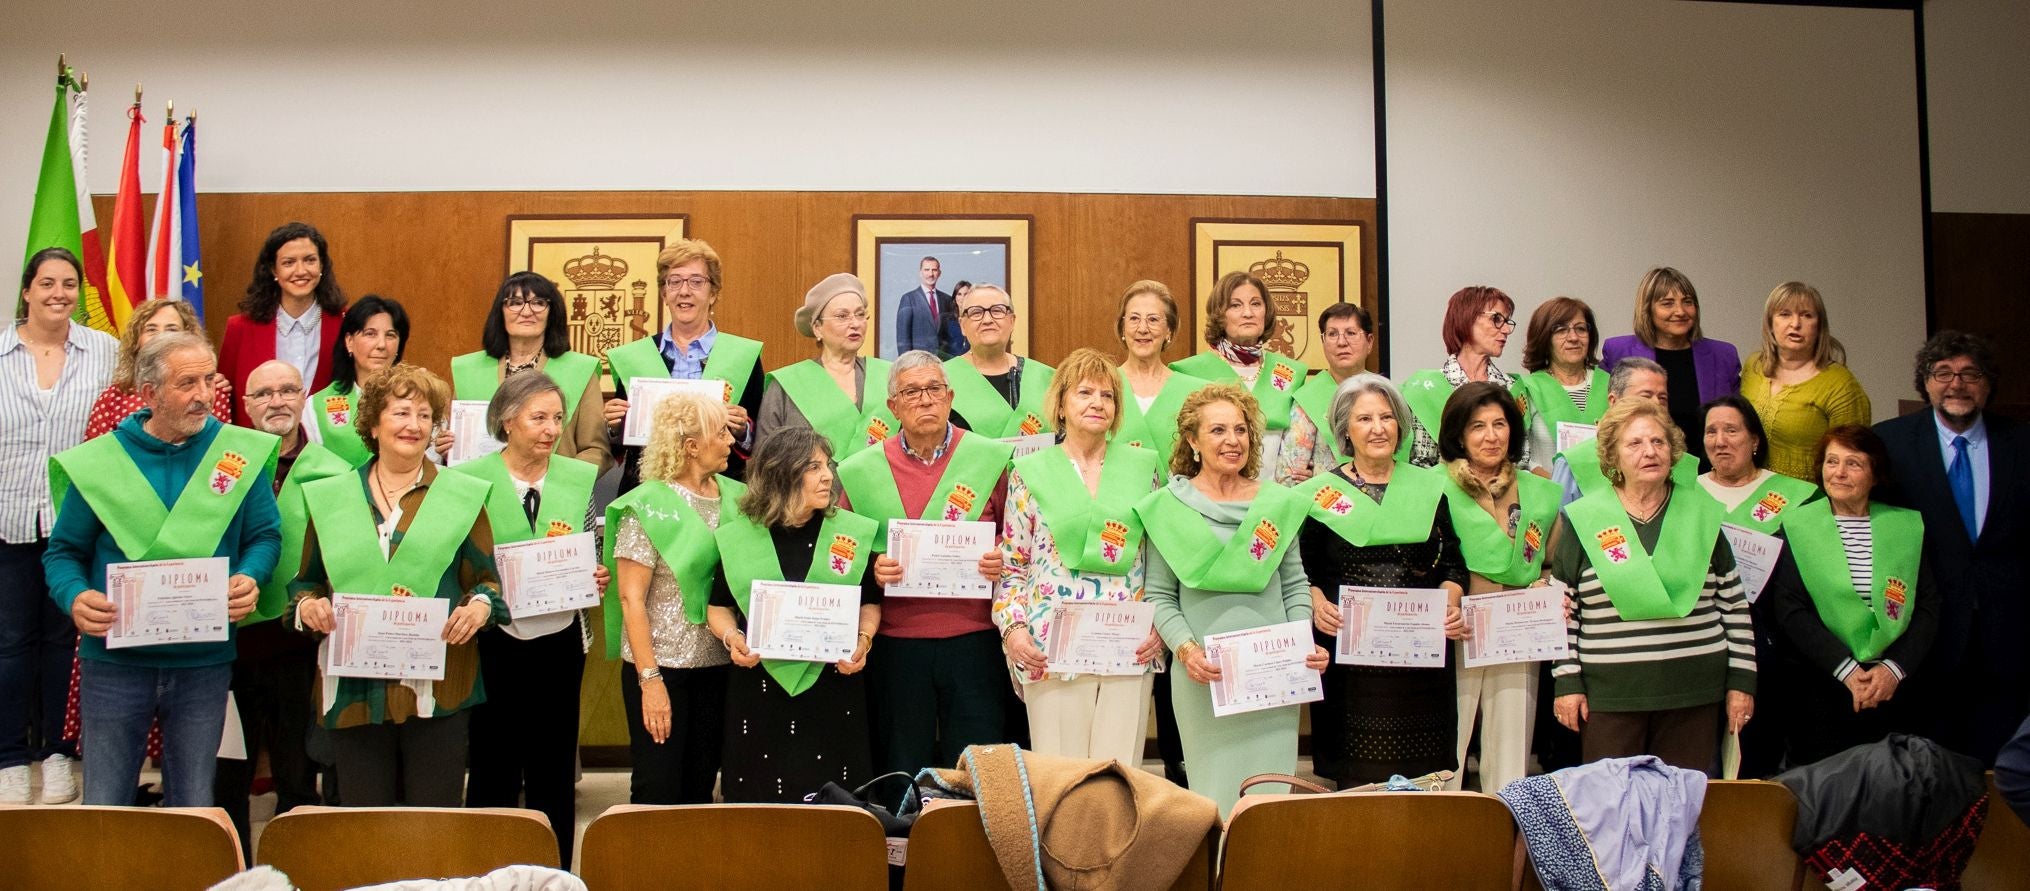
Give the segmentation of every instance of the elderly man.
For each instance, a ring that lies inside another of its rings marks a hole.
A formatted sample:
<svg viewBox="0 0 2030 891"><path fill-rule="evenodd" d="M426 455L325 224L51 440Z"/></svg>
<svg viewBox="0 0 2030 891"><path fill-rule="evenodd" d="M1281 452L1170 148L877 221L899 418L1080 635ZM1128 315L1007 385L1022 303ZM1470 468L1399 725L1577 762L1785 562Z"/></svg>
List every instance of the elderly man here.
<svg viewBox="0 0 2030 891"><path fill-rule="evenodd" d="M1050 432L1051 425L1040 403L1054 373L1050 366L1011 353L1010 347L1016 315L1009 295L1001 287L983 282L955 301L961 327L970 344L970 350L943 363L952 393L952 421L960 427L997 439Z"/></svg>
<svg viewBox="0 0 2030 891"><path fill-rule="evenodd" d="M1561 505L1569 504L1584 494L1604 493L1610 490L1612 485L1601 470L1596 439L1589 438L1560 452L1553 461L1551 478L1564 489ZM1645 399L1668 407L1667 377L1664 368L1654 361L1638 357L1630 357L1617 362L1611 372L1608 402L1610 406L1623 398ZM1673 468L1671 479L1681 487L1696 483L1698 459L1688 451Z"/></svg>
<svg viewBox="0 0 2030 891"><path fill-rule="evenodd" d="M1931 337L1916 354L1915 383L1928 409L1876 425L1888 451L1892 473L1877 491L1882 501L1920 511L1925 521L1925 557L1938 576L1932 590L1941 598L1937 638L1906 699L1919 711L1926 734L1943 745L1991 764L2030 710L2030 649L2022 644L2030 629L2030 561L2025 561L2030 542L2030 475L2023 471L2030 449L2023 426L1985 411L1997 377L1995 358L1987 342L1962 332L1945 331Z"/></svg>
<svg viewBox="0 0 2030 891"><path fill-rule="evenodd" d="M136 388L147 406L112 431L52 458L52 492L62 493L44 562L52 600L71 615L81 634L81 720L85 763L84 804L132 805L151 719L161 723L165 806L210 806L215 769L235 651L234 629L228 624L220 640L109 648L106 637L133 601L116 602L105 593L109 563L225 557L230 578L213 582L225 588L227 619L236 623L255 609L261 581L274 573L281 534L271 475L280 440L271 434L223 425L210 415L216 359L209 344L192 333L173 333L152 339L137 356Z"/></svg>
<svg viewBox="0 0 2030 891"><path fill-rule="evenodd" d="M1004 742L1008 682L988 600L888 597L873 647L883 654L868 665L874 761L878 772L908 771L954 762L967 745ZM888 379L888 406L900 422L901 433L844 460L837 471L849 509L883 522L875 550L886 550L886 522L906 518L999 522L1012 447L959 429L952 420L953 391L934 353L913 350L897 358ZM981 556L977 571L990 582L998 582L1003 567L999 550L991 546Z"/></svg>

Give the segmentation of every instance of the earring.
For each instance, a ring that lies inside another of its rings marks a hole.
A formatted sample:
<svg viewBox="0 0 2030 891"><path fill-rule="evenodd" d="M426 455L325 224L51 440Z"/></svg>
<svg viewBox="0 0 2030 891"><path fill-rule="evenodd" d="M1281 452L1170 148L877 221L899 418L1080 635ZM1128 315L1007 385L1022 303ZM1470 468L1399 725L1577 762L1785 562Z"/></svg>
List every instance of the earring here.
<svg viewBox="0 0 2030 891"><path fill-rule="evenodd" d="M1192 458L1194 462L1202 461L1202 459L1198 450L1194 447L1192 450Z"/></svg>

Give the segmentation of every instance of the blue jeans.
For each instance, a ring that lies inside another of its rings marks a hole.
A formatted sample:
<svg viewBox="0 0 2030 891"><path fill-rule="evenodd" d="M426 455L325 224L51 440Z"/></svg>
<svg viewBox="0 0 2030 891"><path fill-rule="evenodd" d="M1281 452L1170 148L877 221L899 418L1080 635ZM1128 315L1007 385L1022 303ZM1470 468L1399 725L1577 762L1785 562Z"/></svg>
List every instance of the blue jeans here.
<svg viewBox="0 0 2030 891"><path fill-rule="evenodd" d="M80 712L84 768L83 803L87 805L130 805L134 802L151 719L159 719L162 733L164 806L211 806L217 754L222 736L227 695L232 677L232 664L183 668L144 668L86 659L81 667Z"/></svg>
<svg viewBox="0 0 2030 891"><path fill-rule="evenodd" d="M0 768L20 766L55 754L76 755L75 745L62 740L71 661L75 651L76 633L72 619L56 607L45 586L42 559L46 541L26 543L0 543Z"/></svg>

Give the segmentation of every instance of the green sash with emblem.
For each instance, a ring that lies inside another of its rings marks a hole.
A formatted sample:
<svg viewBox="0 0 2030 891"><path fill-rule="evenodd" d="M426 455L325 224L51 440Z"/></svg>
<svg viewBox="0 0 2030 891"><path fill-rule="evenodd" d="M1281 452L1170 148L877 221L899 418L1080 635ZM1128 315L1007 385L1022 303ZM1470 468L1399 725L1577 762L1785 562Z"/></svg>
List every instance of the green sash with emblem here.
<svg viewBox="0 0 2030 891"><path fill-rule="evenodd" d="M129 562L211 557L263 469L274 469L280 439L267 433L222 424L199 460L198 468L170 506L163 503L115 435L100 436L52 456L47 467L55 512L62 512L64 494L74 485Z"/></svg>
<svg viewBox="0 0 2030 891"><path fill-rule="evenodd" d="M330 588L334 593L435 597L443 577L485 506L491 484L467 474L438 472L420 507L390 559L382 556L376 525L361 478L350 474L317 481L304 486L304 496L317 532Z"/></svg>
<svg viewBox="0 0 2030 891"><path fill-rule="evenodd" d="M1440 369L1427 369L1413 374L1402 383L1400 392L1415 418L1424 428L1434 442L1440 441L1443 411L1444 406L1456 388ZM1414 443L1414 426L1398 419L1401 436L1397 453L1399 460L1407 458Z"/></svg>
<svg viewBox="0 0 2030 891"><path fill-rule="evenodd" d="M286 612L290 596L287 585L300 573L309 517L302 487L311 482L348 473L357 469L335 453L316 443L305 442L299 451L277 495L278 507L281 518L281 548L275 573L262 587L255 610L242 620L243 625L278 618Z"/></svg>
<svg viewBox="0 0 2030 891"><path fill-rule="evenodd" d="M543 361L541 371L552 379L561 389L565 419L575 417L577 406L599 366L598 359L584 353L567 352ZM501 382L500 360L480 351L453 357L451 368L455 398L462 400L490 400Z"/></svg>
<svg viewBox="0 0 2030 891"><path fill-rule="evenodd" d="M779 558L770 531L734 510L725 513L715 535L730 592L744 615L748 612L752 585L761 581L783 581ZM871 553L878 524L870 518L845 510L836 510L822 520L812 561L803 581L811 583L860 586ZM822 674L826 664L812 661L763 659L761 665L792 697L808 690Z"/></svg>
<svg viewBox="0 0 2030 891"><path fill-rule="evenodd" d="M1031 359L1022 359L1018 386L1019 402L1012 408L970 361L961 356L946 361L943 366L954 397L953 409L966 420L972 431L989 437L1002 438L1031 435L1054 430L1053 420L1045 416L1041 400L1055 373L1050 366Z"/></svg>
<svg viewBox="0 0 2030 891"><path fill-rule="evenodd" d="M1679 490L1670 500L1664 514L1654 555L1643 548L1625 508L1613 492L1581 497L1565 507L1566 514L1604 590L1623 620L1631 621L1682 618L1690 614L1705 586L1723 517L1718 503L1698 492Z"/></svg>
<svg viewBox="0 0 2030 891"><path fill-rule="evenodd" d="M355 384L342 394L336 389L339 384L335 381L309 397L309 408L315 425L320 435L320 443L355 467L363 466L374 457L353 425L361 388Z"/></svg>
<svg viewBox="0 0 2030 891"><path fill-rule="evenodd" d="M1264 481L1233 536L1223 543L1215 536L1206 517L1181 501L1166 485L1145 496L1135 507L1149 541L1158 549L1185 586L1205 591L1248 593L1263 592L1295 540L1309 504L1299 492Z"/></svg>
<svg viewBox="0 0 2030 891"><path fill-rule="evenodd" d="M1759 485L1755 492L1726 515L1727 522L1767 534L1776 534L1796 509L1812 499L1818 492L1817 486L1779 473L1773 473Z"/></svg>
<svg viewBox="0 0 2030 891"><path fill-rule="evenodd" d="M842 391L816 360L803 360L770 373L770 378L776 382L812 426L831 443L836 460L841 460L891 436L901 426L885 404L890 363L880 358L865 357L864 406L856 406L850 394Z"/></svg>
<svg viewBox="0 0 2030 891"><path fill-rule="evenodd" d="M1431 537L1435 512L1444 494L1447 482L1440 469L1419 468L1399 460L1394 467L1380 503L1335 473L1323 472L1295 487L1305 498L1310 516L1356 547L1423 542Z"/></svg>
<svg viewBox="0 0 2030 891"><path fill-rule="evenodd" d="M1183 403L1188 396L1207 385L1207 381L1191 375L1173 371L1146 412L1142 410L1131 386L1123 374L1119 378L1119 396L1117 403L1123 422L1111 440L1148 449L1156 453L1167 468L1177 437L1177 417Z"/></svg>
<svg viewBox="0 0 2030 891"><path fill-rule="evenodd" d="M1329 372L1320 372L1309 380L1298 390L1293 399L1296 408L1301 409L1317 430L1317 435L1326 445L1336 464L1343 464L1350 458L1340 450L1340 441L1344 431L1334 431L1330 429L1330 407L1340 382L1334 380ZM1314 468L1314 472L1323 473L1325 468Z"/></svg>
<svg viewBox="0 0 2030 891"><path fill-rule="evenodd" d="M1287 429L1290 409L1295 392L1303 384L1309 369L1305 364L1294 359L1265 349L1262 356L1261 367L1251 391L1256 398L1264 415L1267 430L1276 431ZM1218 352L1207 351L1170 364L1173 370L1214 383L1239 382L1240 376Z"/></svg>
<svg viewBox="0 0 2030 891"><path fill-rule="evenodd" d="M1558 453L1566 462L1583 496L1612 495L1613 485L1605 476L1600 460L1596 439L1589 438ZM1697 486L1698 459L1687 451L1673 466L1670 475L1670 481L1681 489Z"/></svg>
<svg viewBox="0 0 2030 891"><path fill-rule="evenodd" d="M1527 587L1540 579L1546 546L1557 517L1562 494L1558 484L1518 468L1515 483L1520 515L1516 536L1508 535L1505 519L1500 522L1445 474L1446 502L1468 569L1498 584L1516 588Z"/></svg>
<svg viewBox="0 0 2030 891"><path fill-rule="evenodd" d="M979 519L1012 457L1012 446L986 436L955 431L956 439L936 489L916 519L938 521L969 521ZM838 479L855 512L877 520L879 527L873 543L875 551L885 553L888 521L907 517L884 447L870 448L839 463Z"/></svg>
<svg viewBox="0 0 2030 891"><path fill-rule="evenodd" d="M1822 499L1791 510L1785 527L1799 574L1822 622L1847 648L1857 663L1877 660L1907 629L1912 613L1921 558L1924 526L1921 513L1871 502L1869 511L1873 556L1873 587L1869 604L1865 605L1853 586L1852 576L1829 500Z"/></svg>
<svg viewBox="0 0 2030 891"><path fill-rule="evenodd" d="M745 388L761 356L761 342L718 331L700 375L705 378L723 381L729 385L726 398L727 404L739 404L745 396ZM645 337L607 351L606 359L613 370L616 386L623 390L634 377L667 378L671 373L654 338Z"/></svg>
<svg viewBox="0 0 2030 891"><path fill-rule="evenodd" d="M634 515L676 580L687 622L704 624L714 570L721 564L712 526L667 482L647 481L612 503L606 509L606 533L603 558L610 574L602 611L609 659L618 659L623 635L623 615L619 597L615 544L623 516ZM737 501L746 488L740 483L722 475L717 477L720 505L716 520L721 525L738 512Z"/></svg>
<svg viewBox="0 0 2030 891"><path fill-rule="evenodd" d="M1155 452L1116 442L1107 448L1095 498L1061 446L1045 449L1016 460L1013 465L1034 499L1044 525L1056 545L1059 558L1068 568L1082 572L1124 575L1131 570L1143 539L1143 527L1133 508L1154 487L1159 460Z"/></svg>
<svg viewBox="0 0 2030 891"><path fill-rule="evenodd" d="M1608 372L1597 367L1590 370L1586 410L1580 411L1564 384L1547 370L1532 372L1517 379L1512 391L1520 403L1526 420L1533 415L1544 418L1548 430L1555 436L1558 423L1595 425L1608 407L1607 395L1612 381Z"/></svg>

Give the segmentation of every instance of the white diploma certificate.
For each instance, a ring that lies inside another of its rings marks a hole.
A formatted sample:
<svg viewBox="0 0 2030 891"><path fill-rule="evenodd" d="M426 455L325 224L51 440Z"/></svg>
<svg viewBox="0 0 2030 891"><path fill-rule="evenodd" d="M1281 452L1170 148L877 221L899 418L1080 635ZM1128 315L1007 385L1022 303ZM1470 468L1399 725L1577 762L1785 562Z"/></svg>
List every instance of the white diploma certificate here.
<svg viewBox="0 0 2030 891"><path fill-rule="evenodd" d="M995 524L983 521L942 521L894 520L889 523L887 555L901 563L903 580L886 588L886 597L926 597L968 599L991 599L994 585L979 574L979 560L986 552L996 547Z"/></svg>
<svg viewBox="0 0 2030 891"><path fill-rule="evenodd" d="M404 680L443 680L447 646L442 637L452 602L445 598L334 593L331 597L335 628L325 644L325 672L328 676Z"/></svg>
<svg viewBox="0 0 2030 891"><path fill-rule="evenodd" d="M1562 659L1570 656L1564 607L1565 589L1561 586L1550 586L1466 596L1462 599L1462 617L1471 633L1464 644L1463 666L1470 669L1489 665Z"/></svg>
<svg viewBox="0 0 2030 891"><path fill-rule="evenodd" d="M1334 660L1336 664L1394 667L1443 667L1445 652L1444 621L1449 597L1443 589L1394 589L1341 586L1339 606L1342 621L1336 641Z"/></svg>
<svg viewBox="0 0 2030 891"><path fill-rule="evenodd" d="M496 545L494 550L503 596L513 619L599 606L602 593L596 584L594 576L597 563L596 545L592 532L582 533Z"/></svg>
<svg viewBox="0 0 2030 891"><path fill-rule="evenodd" d="M1018 459L1050 447L1056 444L1056 435L1052 433L1041 433L1032 435L1009 437L998 440L1013 447L1013 453L1012 458Z"/></svg>
<svg viewBox="0 0 2030 891"><path fill-rule="evenodd" d="M727 401L731 391L731 383L713 379L680 379L653 377L633 377L628 384L627 393L629 405L623 428L623 446L645 446L648 442L655 410L662 400L674 394L687 393L722 402Z"/></svg>
<svg viewBox="0 0 2030 891"><path fill-rule="evenodd" d="M1221 671L1221 678L1210 685L1214 715L1219 717L1321 700L1323 696L1320 672L1307 667L1305 661L1315 646L1310 623L1300 620L1236 632L1206 635L1204 657Z"/></svg>
<svg viewBox="0 0 2030 891"><path fill-rule="evenodd" d="M504 443L491 437L486 421L488 400L454 400L450 405L449 429L455 438L446 466L453 466L502 451Z"/></svg>
<svg viewBox="0 0 2030 891"><path fill-rule="evenodd" d="M180 643L225 641L229 635L228 583L230 572L226 557L117 563L107 565L105 593L115 607L115 617L104 639L107 649Z"/></svg>
<svg viewBox="0 0 2030 891"><path fill-rule="evenodd" d="M1060 602L1051 612L1046 653L1048 671L1052 673L1139 676L1149 667L1136 661L1136 652L1147 641L1153 623L1154 605L1148 602L1130 601L1126 602Z"/></svg>
<svg viewBox="0 0 2030 891"><path fill-rule="evenodd" d="M1763 592L1783 547L1783 539L1729 523L1722 523L1722 532L1730 544L1746 599L1752 604L1757 601Z"/></svg>
<svg viewBox="0 0 2030 891"><path fill-rule="evenodd" d="M1597 425L1582 424L1567 422L1557 422L1555 432L1557 450L1561 452L1581 442L1591 439L1596 436ZM1605 398L1603 396L1588 398Z"/></svg>
<svg viewBox="0 0 2030 891"><path fill-rule="evenodd" d="M748 649L757 656L774 659L833 663L850 659L858 645L860 592L859 586L775 581L756 581L749 592L746 633Z"/></svg>

